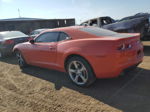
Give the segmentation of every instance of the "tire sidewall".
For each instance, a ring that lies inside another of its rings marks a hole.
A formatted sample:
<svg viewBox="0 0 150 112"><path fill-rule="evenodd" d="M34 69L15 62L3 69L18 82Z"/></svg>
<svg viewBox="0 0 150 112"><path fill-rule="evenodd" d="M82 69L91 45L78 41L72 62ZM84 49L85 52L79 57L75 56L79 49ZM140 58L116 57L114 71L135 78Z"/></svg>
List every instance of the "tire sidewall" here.
<svg viewBox="0 0 150 112"><path fill-rule="evenodd" d="M95 75L92 68L88 62L84 59L80 57L73 57L68 60L66 70L67 68L67 72L72 82L74 82L77 86L86 87L92 84L96 79ZM69 69L69 64L73 61L79 61L84 65L87 70L88 74L88 78L86 83L84 84L78 84L73 81L70 76L68 71Z"/></svg>
<svg viewBox="0 0 150 112"><path fill-rule="evenodd" d="M20 51L16 51L15 53L17 58L18 64L20 68L24 68L27 67L27 64L21 52ZM23 62L21 66L18 60L17 54L20 54L23 60Z"/></svg>

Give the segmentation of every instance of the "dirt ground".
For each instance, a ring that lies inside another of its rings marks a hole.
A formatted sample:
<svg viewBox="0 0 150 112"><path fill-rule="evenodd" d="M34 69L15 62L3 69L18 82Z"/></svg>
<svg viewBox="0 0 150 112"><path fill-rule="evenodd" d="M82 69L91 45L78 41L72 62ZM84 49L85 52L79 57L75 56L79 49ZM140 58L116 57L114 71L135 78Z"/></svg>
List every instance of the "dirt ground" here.
<svg viewBox="0 0 150 112"><path fill-rule="evenodd" d="M91 112L150 112L150 41L146 42L143 42L145 55L143 63L139 65L137 69L120 77L112 79L98 79L93 85L88 88L83 88L75 86L70 80L66 74L57 71L44 69L43 68L33 67L26 68L24 71L21 71L17 64L15 57L9 57L5 59L0 59L0 112L86 112L84 111Z"/></svg>

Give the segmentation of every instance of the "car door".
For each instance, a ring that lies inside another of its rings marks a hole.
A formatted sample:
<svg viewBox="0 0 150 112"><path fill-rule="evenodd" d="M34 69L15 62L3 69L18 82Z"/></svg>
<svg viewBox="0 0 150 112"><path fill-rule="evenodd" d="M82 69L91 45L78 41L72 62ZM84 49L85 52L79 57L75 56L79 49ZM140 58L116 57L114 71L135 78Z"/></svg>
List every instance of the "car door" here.
<svg viewBox="0 0 150 112"><path fill-rule="evenodd" d="M46 66L54 66L55 64L56 59L57 55L57 43L59 35L59 32L48 32L44 33L40 35L34 40L34 44L29 44L27 47L26 53L27 52L28 52L26 56L28 59L30 64L34 65L43 66L41 67Z"/></svg>

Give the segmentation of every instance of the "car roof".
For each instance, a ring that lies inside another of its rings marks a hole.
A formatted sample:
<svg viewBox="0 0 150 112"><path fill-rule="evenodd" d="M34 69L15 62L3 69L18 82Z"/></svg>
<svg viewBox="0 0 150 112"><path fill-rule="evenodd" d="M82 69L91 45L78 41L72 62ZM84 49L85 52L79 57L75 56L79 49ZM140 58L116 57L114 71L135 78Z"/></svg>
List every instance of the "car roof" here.
<svg viewBox="0 0 150 112"><path fill-rule="evenodd" d="M63 27L51 29L47 29L46 31L64 31L71 30L75 30L86 27L84 26L71 26L69 27Z"/></svg>
<svg viewBox="0 0 150 112"><path fill-rule="evenodd" d="M87 27L93 27L91 26L71 26L69 27L63 27L51 29L46 30L43 32L41 33L48 32L56 32L54 31L59 32L64 32L68 34L72 39L79 39L88 38L97 37L97 36L84 32L80 30L79 29Z"/></svg>
<svg viewBox="0 0 150 112"><path fill-rule="evenodd" d="M14 38L20 36L27 36L27 35L20 31L0 31L0 39L5 38L11 38L9 37Z"/></svg>
<svg viewBox="0 0 150 112"><path fill-rule="evenodd" d="M22 31L0 31L0 33L4 33L15 32L20 32ZM24 32L22 32L22 33L23 33Z"/></svg>

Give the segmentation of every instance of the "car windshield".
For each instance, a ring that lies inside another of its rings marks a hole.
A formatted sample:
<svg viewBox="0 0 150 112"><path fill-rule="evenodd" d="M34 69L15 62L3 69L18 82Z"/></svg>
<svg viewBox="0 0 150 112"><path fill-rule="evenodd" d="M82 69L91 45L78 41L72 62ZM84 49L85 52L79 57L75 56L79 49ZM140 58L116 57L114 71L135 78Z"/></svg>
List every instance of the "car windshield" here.
<svg viewBox="0 0 150 112"><path fill-rule="evenodd" d="M5 32L0 32L0 39L5 38L10 38L19 37L23 37L28 36L23 33L19 31L3 31Z"/></svg>
<svg viewBox="0 0 150 112"><path fill-rule="evenodd" d="M93 35L100 36L112 36L117 34L117 33L112 31L100 28L96 27L83 27L85 28L80 28L80 30L91 34Z"/></svg>

